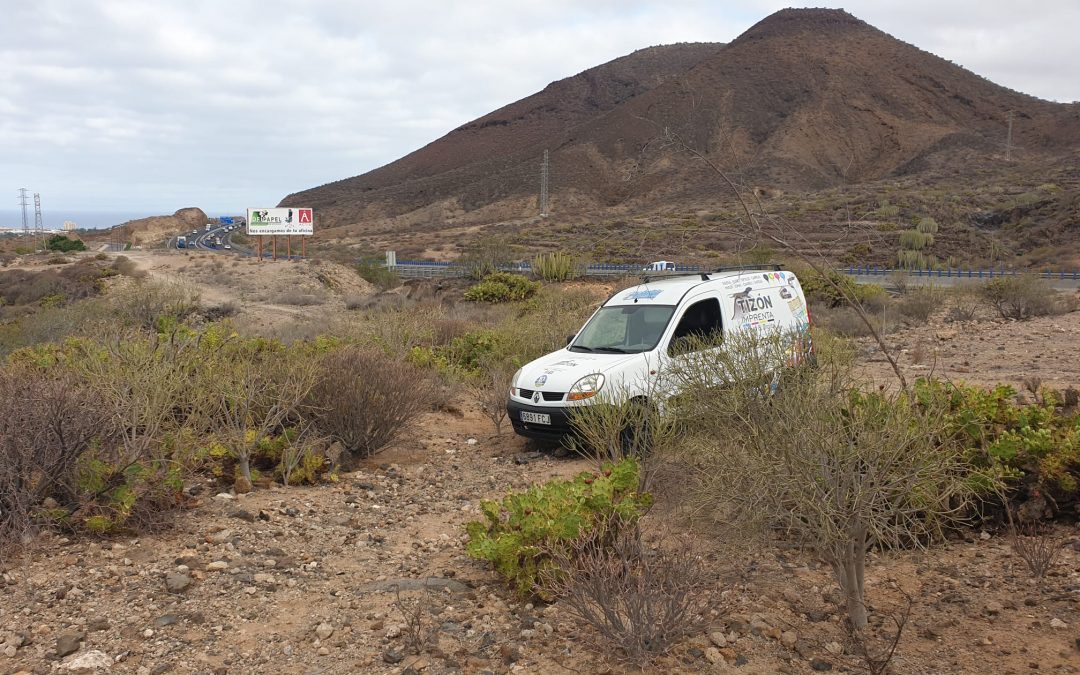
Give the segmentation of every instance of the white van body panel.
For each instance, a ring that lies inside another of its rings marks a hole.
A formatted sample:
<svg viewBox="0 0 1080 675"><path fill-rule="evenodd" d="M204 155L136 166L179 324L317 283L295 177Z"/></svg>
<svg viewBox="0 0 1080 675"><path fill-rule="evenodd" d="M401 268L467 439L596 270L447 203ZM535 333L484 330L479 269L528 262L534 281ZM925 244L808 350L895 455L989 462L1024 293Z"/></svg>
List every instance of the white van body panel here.
<svg viewBox="0 0 1080 675"><path fill-rule="evenodd" d="M776 333L801 333L809 327L809 316L804 295L797 277L790 271L758 269L661 278L616 292L592 315L569 346L526 364L515 377L507 407L511 417L530 411L562 410L608 400L614 395L627 398L646 398L661 406L667 398L678 393L676 378L663 376L681 360L703 357L701 352L685 354L670 348L681 330L685 333L695 327L721 329L724 335L750 330L765 335ZM652 312L663 314L665 307L673 309L654 347L645 351L629 353L574 350L574 345L582 339L582 334L605 308L621 308L619 316L627 316L625 344L633 347L630 312L633 307L658 307ZM597 396L569 402L566 395L581 379L595 374L603 375L604 381ZM515 431L525 433L516 423Z"/></svg>

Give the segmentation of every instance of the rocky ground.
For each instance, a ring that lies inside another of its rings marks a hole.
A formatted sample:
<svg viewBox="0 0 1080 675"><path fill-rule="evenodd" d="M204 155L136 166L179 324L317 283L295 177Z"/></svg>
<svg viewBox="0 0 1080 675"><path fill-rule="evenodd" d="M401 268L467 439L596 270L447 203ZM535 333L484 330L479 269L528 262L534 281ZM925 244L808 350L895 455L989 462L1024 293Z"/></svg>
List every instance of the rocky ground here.
<svg viewBox="0 0 1080 675"><path fill-rule="evenodd" d="M495 437L481 414L462 402L460 412L433 413L396 445L336 483L302 488L270 488L239 496L194 480L188 488L193 498L173 529L140 537L100 540L43 535L18 556L0 561L0 673L603 673L629 670L563 604L530 604L516 600L489 567L464 555L464 524L478 517L479 502L554 476L569 476L590 466L586 460L540 453L507 431ZM1080 672L1080 528L1060 523L1061 560L1039 587L1000 531L973 531L933 550L873 556L866 586L877 626L886 641L910 598L911 608L892 665L893 674ZM709 626L659 659L649 672L780 673L867 672L847 632L830 572L818 561L787 547L734 555L699 534L700 553L714 580L707 594ZM1002 380L1018 387L1032 374L1059 388L1079 383L1077 313L1020 323L989 320L961 326L939 322L889 335L909 375L934 371L988 385ZM678 494L662 490L646 523L651 531L691 530L678 518ZM864 369L874 378L888 378L887 367L863 341Z"/></svg>
<svg viewBox="0 0 1080 675"><path fill-rule="evenodd" d="M477 517L479 500L556 475L570 475L589 466L584 459L555 459L509 436L489 437L478 415L468 411L463 416L437 413L405 442L334 484L303 488L271 488L236 496L193 483L194 501L173 530L132 539L77 541L49 535L3 566L0 612L0 672L231 673L340 673L623 672L612 651L596 648L593 634L558 604L534 605L516 601L488 567L464 556L463 524ZM933 551L886 556L871 563L867 588L885 634L910 595L914 604L894 661L894 673L965 673L994 671L1080 673L1080 534L1074 526L1060 526L1066 544L1056 569L1038 589L1000 532L975 532ZM776 549L738 558L702 549L716 580L709 594L711 626L658 661L652 672L792 673L863 670L843 627L843 616L827 568L793 550ZM415 655L413 635L417 616L423 648ZM662 505L650 519L671 511Z"/></svg>

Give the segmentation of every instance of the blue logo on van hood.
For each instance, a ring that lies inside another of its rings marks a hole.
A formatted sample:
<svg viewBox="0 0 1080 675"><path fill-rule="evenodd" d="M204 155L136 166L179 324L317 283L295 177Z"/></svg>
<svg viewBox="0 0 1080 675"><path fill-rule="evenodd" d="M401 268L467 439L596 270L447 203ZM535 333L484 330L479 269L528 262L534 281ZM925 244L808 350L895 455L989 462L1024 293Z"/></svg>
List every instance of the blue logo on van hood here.
<svg viewBox="0 0 1080 675"><path fill-rule="evenodd" d="M638 291L633 291L623 296L622 300L654 299L663 291L659 290L640 290Z"/></svg>

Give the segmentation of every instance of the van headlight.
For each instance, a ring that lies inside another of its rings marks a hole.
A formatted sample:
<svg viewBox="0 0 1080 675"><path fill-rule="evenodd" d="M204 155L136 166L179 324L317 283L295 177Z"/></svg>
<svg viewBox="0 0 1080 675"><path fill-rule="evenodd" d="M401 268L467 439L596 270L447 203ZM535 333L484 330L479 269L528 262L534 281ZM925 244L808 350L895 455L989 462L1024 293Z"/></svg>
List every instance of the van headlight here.
<svg viewBox="0 0 1080 675"><path fill-rule="evenodd" d="M513 396L518 394L518 380L522 372L523 368L519 368L514 374L511 379L510 390L510 395Z"/></svg>
<svg viewBox="0 0 1080 675"><path fill-rule="evenodd" d="M605 379L603 374L595 373L586 376L577 381L571 388L567 397L567 401L577 401L587 399L593 397L603 386Z"/></svg>

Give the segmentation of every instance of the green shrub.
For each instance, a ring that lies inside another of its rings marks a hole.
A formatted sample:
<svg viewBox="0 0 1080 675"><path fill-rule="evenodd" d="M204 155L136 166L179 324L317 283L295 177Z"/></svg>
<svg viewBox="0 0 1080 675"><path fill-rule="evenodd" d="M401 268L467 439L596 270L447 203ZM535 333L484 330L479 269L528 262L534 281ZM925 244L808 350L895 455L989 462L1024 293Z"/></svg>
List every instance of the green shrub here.
<svg viewBox="0 0 1080 675"><path fill-rule="evenodd" d="M834 270L827 269L824 276L809 268L797 272L802 287L806 296L810 300L819 302L828 307L837 307L847 304L852 300L862 303L875 302L887 295L883 287L877 284L859 284L850 277Z"/></svg>
<svg viewBox="0 0 1080 675"><path fill-rule="evenodd" d="M396 271L388 268L384 263L377 261L363 261L357 267L357 272L363 279L371 283L381 290L388 290L401 285L401 281L400 277Z"/></svg>
<svg viewBox="0 0 1080 675"><path fill-rule="evenodd" d="M532 264L533 274L546 281L565 281L575 277L575 262L572 255L564 252L555 252L537 255Z"/></svg>
<svg viewBox="0 0 1080 675"><path fill-rule="evenodd" d="M84 243L80 240L72 240L64 235L55 235L47 240L46 245L47 250L64 252L77 251L86 251L87 249Z"/></svg>
<svg viewBox="0 0 1080 675"><path fill-rule="evenodd" d="M414 346L409 353L409 361L416 366L433 368L439 372L447 375L474 376L480 374L483 365L492 361L494 357L502 352L506 344L502 333L490 330L484 330L467 333L451 339L449 345L421 346Z"/></svg>
<svg viewBox="0 0 1080 675"><path fill-rule="evenodd" d="M929 217L925 217L918 220L916 227L917 231L926 235L931 235L931 239L930 243L932 243L932 235L937 234L939 227L935 219Z"/></svg>
<svg viewBox="0 0 1080 675"><path fill-rule="evenodd" d="M550 599L550 594L543 582L545 575L559 576L555 556L569 554L573 542L583 535L602 535L613 522L632 527L653 502L651 494L638 492L640 468L635 460L627 459L615 464L607 464L598 472L582 472L571 480L558 479L532 486L526 492L509 494L499 502L484 500L480 506L485 519L467 524L468 537L467 552L470 557L491 562L495 570L509 582L520 597L537 596Z"/></svg>
<svg viewBox="0 0 1080 675"><path fill-rule="evenodd" d="M903 269L928 269L931 265L932 258L926 256L918 251L910 250L900 250L898 253L898 266Z"/></svg>
<svg viewBox="0 0 1080 675"><path fill-rule="evenodd" d="M902 249L907 250L917 251L933 244L934 240L933 235L917 230L908 230L900 232L899 242Z"/></svg>
<svg viewBox="0 0 1080 675"><path fill-rule="evenodd" d="M481 282L467 289L464 295L465 299L470 301L495 303L524 300L534 295L540 287L540 283L530 281L521 275L504 272L497 272L486 275Z"/></svg>
<svg viewBox="0 0 1080 675"><path fill-rule="evenodd" d="M1003 384L990 390L920 378L915 384L914 393L921 406L942 406L948 413L948 442L958 444L964 449L972 463L990 475L1004 479L1016 500L1045 499L1057 511L1063 511L1080 501L1080 413L1062 413L1056 394L1044 391L1036 404L1016 405L1016 390Z"/></svg>

